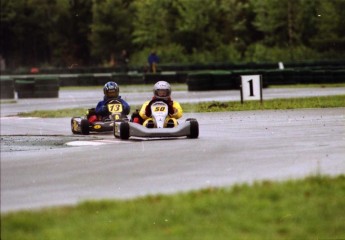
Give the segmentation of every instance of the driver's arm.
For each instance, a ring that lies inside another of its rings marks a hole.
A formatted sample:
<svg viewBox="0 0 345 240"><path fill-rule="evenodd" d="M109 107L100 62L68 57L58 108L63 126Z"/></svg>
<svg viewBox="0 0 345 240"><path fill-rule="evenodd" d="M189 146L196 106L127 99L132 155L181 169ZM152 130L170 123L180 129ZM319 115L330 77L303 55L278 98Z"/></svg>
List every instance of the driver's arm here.
<svg viewBox="0 0 345 240"><path fill-rule="evenodd" d="M144 119L145 120L150 117L146 115L146 108L150 101L146 101L142 106L139 113L140 117Z"/></svg>
<svg viewBox="0 0 345 240"><path fill-rule="evenodd" d="M174 113L170 115L170 117L178 119L182 117L183 113L182 107L181 106L177 101L173 101L173 103Z"/></svg>
<svg viewBox="0 0 345 240"><path fill-rule="evenodd" d="M104 101L100 101L97 105L95 111L97 115L99 115L103 116L109 114L108 111L108 110L105 104L104 105Z"/></svg>
<svg viewBox="0 0 345 240"><path fill-rule="evenodd" d="M121 102L123 106L123 114L128 115L130 112L130 105L125 101L121 99L122 101Z"/></svg>

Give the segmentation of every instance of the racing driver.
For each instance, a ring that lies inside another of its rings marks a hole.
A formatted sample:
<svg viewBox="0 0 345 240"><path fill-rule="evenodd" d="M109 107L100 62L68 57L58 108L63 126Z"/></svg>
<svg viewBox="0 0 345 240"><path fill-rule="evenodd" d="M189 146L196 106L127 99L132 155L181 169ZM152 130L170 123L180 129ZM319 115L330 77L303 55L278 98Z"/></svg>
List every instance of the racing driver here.
<svg viewBox="0 0 345 240"><path fill-rule="evenodd" d="M118 100L122 103L123 109L123 113L124 115L128 115L130 111L130 107L128 103L119 96L119 88L118 84L112 81L110 81L105 84L103 88L104 96L103 100L99 101L94 111L89 111L88 115L88 119L90 123L103 119L109 116L110 112L109 112L106 104L111 100Z"/></svg>
<svg viewBox="0 0 345 240"><path fill-rule="evenodd" d="M178 102L171 99L171 87L169 83L165 81L158 81L153 88L153 97L150 101L146 101L142 106L138 115L132 115L133 122L140 123L143 121L143 126L150 128L154 127L153 119L150 117L152 116L151 109L152 104L157 101L161 101L165 102L168 106L168 111L169 115L166 120L165 127L171 128L177 126L178 122L176 120L182 117L183 112L182 108Z"/></svg>

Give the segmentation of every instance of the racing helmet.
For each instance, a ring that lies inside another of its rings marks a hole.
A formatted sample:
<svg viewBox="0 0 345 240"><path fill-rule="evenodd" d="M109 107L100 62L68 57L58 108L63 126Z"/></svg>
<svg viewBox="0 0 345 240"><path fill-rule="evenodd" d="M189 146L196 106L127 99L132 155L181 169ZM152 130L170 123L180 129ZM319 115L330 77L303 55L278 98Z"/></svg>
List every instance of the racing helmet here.
<svg viewBox="0 0 345 240"><path fill-rule="evenodd" d="M158 81L154 86L153 90L154 96L156 99L167 100L170 98L171 92L171 87L169 83L165 81Z"/></svg>
<svg viewBox="0 0 345 240"><path fill-rule="evenodd" d="M104 95L108 98L117 98L119 95L119 87L115 82L109 81L111 82L107 82L104 86L103 91L104 91Z"/></svg>

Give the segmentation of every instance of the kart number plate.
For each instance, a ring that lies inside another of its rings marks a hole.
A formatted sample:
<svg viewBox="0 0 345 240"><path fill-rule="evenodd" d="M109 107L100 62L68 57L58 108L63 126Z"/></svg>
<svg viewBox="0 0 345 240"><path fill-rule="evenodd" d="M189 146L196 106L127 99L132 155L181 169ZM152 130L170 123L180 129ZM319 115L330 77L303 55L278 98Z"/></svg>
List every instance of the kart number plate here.
<svg viewBox="0 0 345 240"><path fill-rule="evenodd" d="M109 112L114 113L121 113L123 111L122 106L122 104L109 104L107 105L108 107Z"/></svg>
<svg viewBox="0 0 345 240"><path fill-rule="evenodd" d="M158 107L154 107L153 111L156 112L164 112L166 108L165 106L156 106Z"/></svg>

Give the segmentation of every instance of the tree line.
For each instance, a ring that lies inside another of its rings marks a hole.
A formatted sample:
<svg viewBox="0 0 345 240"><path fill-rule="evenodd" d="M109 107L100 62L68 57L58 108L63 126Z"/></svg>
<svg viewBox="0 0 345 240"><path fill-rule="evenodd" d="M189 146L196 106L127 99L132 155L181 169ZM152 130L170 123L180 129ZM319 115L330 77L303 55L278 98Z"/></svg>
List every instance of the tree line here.
<svg viewBox="0 0 345 240"><path fill-rule="evenodd" d="M155 49L163 63L199 63L222 62L240 63L245 62L294 61L334 59L345 59L345 19L343 15L345 0L172 0L7 0L1 0L1 23L0 54L6 61L7 67L13 68L39 66L45 67L92 66L108 66L112 64L121 64L121 51L126 50L129 54L131 65L144 65L151 50Z"/></svg>

